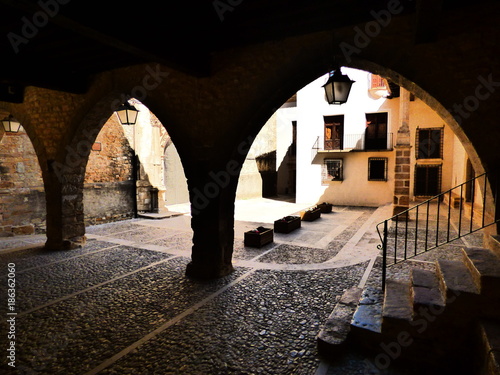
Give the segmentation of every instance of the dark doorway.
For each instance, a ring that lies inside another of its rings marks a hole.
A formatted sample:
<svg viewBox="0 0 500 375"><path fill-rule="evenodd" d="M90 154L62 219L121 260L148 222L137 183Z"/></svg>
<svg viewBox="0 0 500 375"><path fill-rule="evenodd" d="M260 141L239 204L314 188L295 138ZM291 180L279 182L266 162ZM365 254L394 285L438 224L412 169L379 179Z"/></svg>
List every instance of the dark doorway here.
<svg viewBox="0 0 500 375"><path fill-rule="evenodd" d="M474 186L474 182L469 182L465 184L465 197L467 202L471 202L473 198ZM474 178L475 176L475 172L470 161L470 159L467 159L466 166L466 181L468 181Z"/></svg>
<svg viewBox="0 0 500 375"><path fill-rule="evenodd" d="M385 112L383 113L376 113L366 114L365 146L365 150L380 150L387 149L387 128L388 116Z"/></svg>
<svg viewBox="0 0 500 375"><path fill-rule="evenodd" d="M415 168L415 179L414 196L434 196L440 194L441 182L441 165L417 165Z"/></svg>

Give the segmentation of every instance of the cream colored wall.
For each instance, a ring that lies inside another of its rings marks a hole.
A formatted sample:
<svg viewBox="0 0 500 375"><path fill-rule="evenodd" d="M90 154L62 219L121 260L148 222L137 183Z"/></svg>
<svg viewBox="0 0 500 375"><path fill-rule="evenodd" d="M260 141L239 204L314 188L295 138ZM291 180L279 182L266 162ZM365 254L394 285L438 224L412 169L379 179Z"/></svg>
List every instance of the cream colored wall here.
<svg viewBox="0 0 500 375"><path fill-rule="evenodd" d="M329 202L338 205L375 206L379 206L391 202L393 197L394 187L394 180L392 171L394 171L394 159L391 151L385 152L352 152L348 157L344 158L344 181L330 181L320 187L321 195L316 199L317 203L324 202ZM369 157L388 158L388 181L368 181L368 161Z"/></svg>
<svg viewBox="0 0 500 375"><path fill-rule="evenodd" d="M442 170L441 191L445 191L456 185L453 184L455 178L453 165L455 158L455 136L452 130L446 125L440 116L419 99L415 99L415 101L410 102L410 114L409 118L410 130L410 136L412 145L411 160L411 180L410 197L414 199L414 182L415 164L442 164ZM417 127L422 128L439 128L444 126L443 159L416 159L416 133Z"/></svg>
<svg viewBox="0 0 500 375"><path fill-rule="evenodd" d="M252 144L241 171L237 189L236 199L245 199L262 197L262 179L257 166L256 158L261 155L275 151L276 153L276 172L283 162L289 147L293 140L292 123L296 118L296 107L281 108L271 116L259 133ZM284 184L288 181L277 179L278 191L280 191L280 184Z"/></svg>
<svg viewBox="0 0 500 375"><path fill-rule="evenodd" d="M164 165L164 183L165 187L164 198L166 205L180 204L189 202L189 195L187 182L178 152L173 143L171 143L165 148L163 161Z"/></svg>
<svg viewBox="0 0 500 375"><path fill-rule="evenodd" d="M262 179L258 169L256 158L259 156L276 150L276 120L277 114L275 113L266 123L253 142L241 170L236 195L236 199L246 199L262 197Z"/></svg>
<svg viewBox="0 0 500 375"><path fill-rule="evenodd" d="M463 183L466 179L466 167L467 155L461 143L456 136L453 136L453 157L452 180L452 185L457 186L458 184Z"/></svg>

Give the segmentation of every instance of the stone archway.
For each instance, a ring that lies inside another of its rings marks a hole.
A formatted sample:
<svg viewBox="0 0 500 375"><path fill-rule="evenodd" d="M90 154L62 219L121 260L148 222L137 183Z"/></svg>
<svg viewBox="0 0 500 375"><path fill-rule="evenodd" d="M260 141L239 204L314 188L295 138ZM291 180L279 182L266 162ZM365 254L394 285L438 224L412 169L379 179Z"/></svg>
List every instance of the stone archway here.
<svg viewBox="0 0 500 375"><path fill-rule="evenodd" d="M0 211L0 233L7 235L29 235L37 233L45 233L46 227L45 221L46 213L45 192L39 160L31 138L23 127L16 133L7 133L0 124L0 207L4 210ZM0 119L4 119L9 112L0 111Z"/></svg>
<svg viewBox="0 0 500 375"><path fill-rule="evenodd" d="M19 105L28 116L43 116L46 126L38 128L50 156L41 162L45 177L47 195L52 203L48 213L54 233L49 242L56 249L84 240L83 209L81 203L81 184L89 143L95 139L103 118L107 119L113 111L112 103L120 104L121 93L128 92L142 94L141 100L166 125L182 160L188 183L193 214L192 227L194 231L192 261L187 271L190 275L202 277L217 277L231 272L234 220L234 198L241 166L253 140L268 118L300 88L331 69L333 56L332 47L355 40L358 27L347 27L331 32L321 32L244 46L213 53L211 71L203 76L194 76L176 71L168 71L161 65L139 65L111 71L97 75L88 92L83 95L62 94L33 89L33 93L40 94L36 99L28 90L28 103ZM454 14L443 28L438 42L418 45L413 42L414 33L409 26L411 20L405 17L395 18L379 35L348 60L346 56L338 55L338 64L370 71L390 78L417 95L444 118L459 137L471 157L475 171L492 170L500 161L496 150L498 137L495 106L500 90L491 93L488 101L481 102L480 109L459 118L458 114L448 110L475 91L480 76L495 64L496 48L489 44L480 49L461 50L458 45L474 45L478 33L487 40L496 26L481 20L480 25L472 24L481 18L467 19L465 26L459 14ZM61 112L36 104L34 99L44 103L60 103ZM478 29L477 33L468 33L469 27Z"/></svg>

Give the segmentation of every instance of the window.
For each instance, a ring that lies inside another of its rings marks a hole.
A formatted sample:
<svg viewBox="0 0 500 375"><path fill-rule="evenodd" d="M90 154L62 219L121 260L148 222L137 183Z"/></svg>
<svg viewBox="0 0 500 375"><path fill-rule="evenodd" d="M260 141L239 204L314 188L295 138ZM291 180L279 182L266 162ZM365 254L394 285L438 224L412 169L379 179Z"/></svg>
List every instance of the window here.
<svg viewBox="0 0 500 375"><path fill-rule="evenodd" d="M344 119L344 115L339 115L335 116L324 116L325 127L324 144L324 150L342 150L343 148Z"/></svg>
<svg viewBox="0 0 500 375"><path fill-rule="evenodd" d="M381 113L376 113L366 114L365 146L365 150L387 150L387 131L388 115L385 111Z"/></svg>
<svg viewBox="0 0 500 375"><path fill-rule="evenodd" d="M370 86L371 89L387 89L386 80L380 76L378 75L372 74L370 75L371 79Z"/></svg>
<svg viewBox="0 0 500 375"><path fill-rule="evenodd" d="M387 181L387 168L388 158L368 158L368 181Z"/></svg>
<svg viewBox="0 0 500 375"><path fill-rule="evenodd" d="M330 181L339 181L343 180L343 159L324 159L322 174L322 182L327 183Z"/></svg>
<svg viewBox="0 0 500 375"><path fill-rule="evenodd" d="M441 189L441 165L416 165L415 170L415 175L414 196L434 196L439 194Z"/></svg>
<svg viewBox="0 0 500 375"><path fill-rule="evenodd" d="M416 159L443 159L443 128L417 128L416 135L416 145L418 145L416 149Z"/></svg>

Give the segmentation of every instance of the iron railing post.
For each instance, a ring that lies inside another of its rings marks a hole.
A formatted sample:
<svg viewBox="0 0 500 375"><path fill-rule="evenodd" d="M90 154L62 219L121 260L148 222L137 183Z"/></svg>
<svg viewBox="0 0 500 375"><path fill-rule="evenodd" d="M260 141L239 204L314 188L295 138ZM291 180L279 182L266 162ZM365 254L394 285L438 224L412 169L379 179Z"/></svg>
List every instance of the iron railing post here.
<svg viewBox="0 0 500 375"><path fill-rule="evenodd" d="M382 248L383 252L382 265L382 292L385 293L386 276L387 258L387 247L388 227L388 220L384 221L383 235L383 239Z"/></svg>

